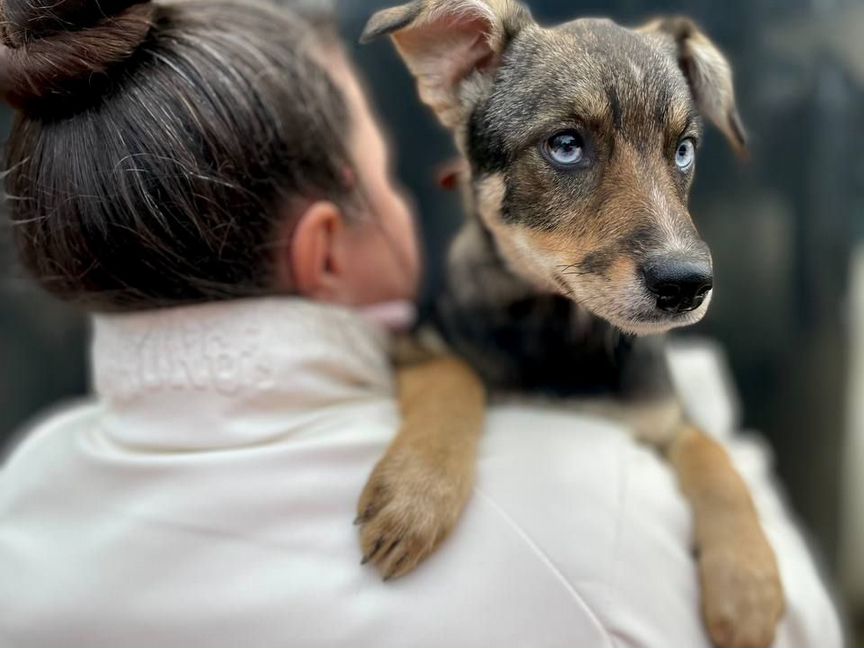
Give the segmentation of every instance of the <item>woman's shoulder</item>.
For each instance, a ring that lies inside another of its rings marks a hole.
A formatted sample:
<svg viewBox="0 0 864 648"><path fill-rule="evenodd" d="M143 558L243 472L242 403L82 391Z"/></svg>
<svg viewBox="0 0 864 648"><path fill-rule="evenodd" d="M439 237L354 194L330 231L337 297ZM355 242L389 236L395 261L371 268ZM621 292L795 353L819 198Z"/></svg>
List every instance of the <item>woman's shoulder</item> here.
<svg viewBox="0 0 864 648"><path fill-rule="evenodd" d="M690 552L691 520L684 500L678 495L674 478L654 451L637 443L625 428L601 419L575 413L571 407L546 405L508 404L491 408L480 464L474 508L485 508L502 522L502 531L522 540L524 560L532 560L538 570L547 571L587 607L600 625L613 636L639 636L641 645L707 645L700 623L695 565Z"/></svg>
<svg viewBox="0 0 864 648"><path fill-rule="evenodd" d="M25 424L13 435L4 455L0 455L1 474L7 473L18 464L29 464L33 461L38 461L41 457L54 454L68 448L70 443L74 443L74 435L84 429L91 427L97 419L102 409L100 404L93 398L83 398L61 403L41 413L33 420Z"/></svg>
<svg viewBox="0 0 864 648"><path fill-rule="evenodd" d="M482 455L474 509L486 507L512 535L522 538L525 556L532 555L537 569L550 571L588 607L605 631L616 637L629 637L622 645L654 646L677 645L692 647L708 645L701 621L697 567L692 552L692 524L690 512L670 471L656 451L637 442L624 427L575 412L572 407L511 404L491 408ZM728 433L723 439L732 458L750 488L767 534L778 554L787 600L787 613L775 646L836 645L843 645L838 618L811 554L785 505L773 474L771 452L758 438Z"/></svg>

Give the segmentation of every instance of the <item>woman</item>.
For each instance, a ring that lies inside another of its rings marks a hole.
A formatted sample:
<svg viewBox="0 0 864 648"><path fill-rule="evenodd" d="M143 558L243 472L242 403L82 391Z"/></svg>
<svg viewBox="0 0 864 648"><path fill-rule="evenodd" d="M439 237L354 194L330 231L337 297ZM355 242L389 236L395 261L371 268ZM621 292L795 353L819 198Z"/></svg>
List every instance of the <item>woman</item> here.
<svg viewBox="0 0 864 648"><path fill-rule="evenodd" d="M219 646L454 646L708 646L701 624L687 510L664 467L619 429L553 408L501 407L492 410L473 501L455 535L415 575L388 585L362 567L352 518L363 483L398 426L385 328L368 316L370 307L413 298L419 267L410 212L389 175L386 147L349 65L327 24L266 5L226 0L135 4L133 0L5 0L1 27L3 95L21 111L8 148L6 179L19 255L44 289L95 313L94 402L57 414L28 435L0 472L0 646L108 648ZM837 620L805 549L767 483L760 453L744 447L745 465L780 559L790 607L777 646L839 646Z"/></svg>

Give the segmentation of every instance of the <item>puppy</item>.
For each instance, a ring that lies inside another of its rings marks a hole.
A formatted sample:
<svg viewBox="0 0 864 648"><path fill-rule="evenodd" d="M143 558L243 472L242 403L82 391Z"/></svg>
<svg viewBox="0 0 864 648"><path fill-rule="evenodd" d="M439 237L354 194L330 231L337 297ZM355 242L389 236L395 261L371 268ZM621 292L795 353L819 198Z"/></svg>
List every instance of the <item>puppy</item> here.
<svg viewBox="0 0 864 648"><path fill-rule="evenodd" d="M709 307L713 287L712 258L686 209L704 118L716 125L740 154L746 150L745 137L737 114L730 66L715 45L688 19L664 19L631 31L606 20L579 20L548 29L537 25L526 8L512 0L419 0L377 13L366 26L364 41L390 34L418 84L420 95L452 133L468 165L462 181L469 217L450 254L447 288L438 305L435 327L453 354L410 365L399 372L404 427L374 472L360 500L358 521L365 556L389 578L411 571L454 527L471 491L478 438L482 429L485 390L547 393L570 398L584 394L613 396L620 405L606 413L627 419L639 438L658 447L668 460L693 511L704 616L711 639L721 647L770 645L785 605L777 564L747 489L723 449L689 422L671 386L659 334L700 321Z"/></svg>

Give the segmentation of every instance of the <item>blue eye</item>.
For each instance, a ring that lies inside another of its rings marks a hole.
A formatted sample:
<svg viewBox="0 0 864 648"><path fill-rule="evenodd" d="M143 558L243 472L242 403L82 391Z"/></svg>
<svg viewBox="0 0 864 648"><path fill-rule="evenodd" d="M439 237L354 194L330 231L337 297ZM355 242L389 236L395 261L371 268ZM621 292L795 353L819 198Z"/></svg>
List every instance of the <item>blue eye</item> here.
<svg viewBox="0 0 864 648"><path fill-rule="evenodd" d="M695 161L695 145L693 140L689 138L680 141L677 149L675 158L676 164L681 171L687 171L692 167Z"/></svg>
<svg viewBox="0 0 864 648"><path fill-rule="evenodd" d="M549 138L544 144L544 152L547 158L556 166L568 168L580 165L585 159L585 145L582 137L576 130L567 130L556 134Z"/></svg>

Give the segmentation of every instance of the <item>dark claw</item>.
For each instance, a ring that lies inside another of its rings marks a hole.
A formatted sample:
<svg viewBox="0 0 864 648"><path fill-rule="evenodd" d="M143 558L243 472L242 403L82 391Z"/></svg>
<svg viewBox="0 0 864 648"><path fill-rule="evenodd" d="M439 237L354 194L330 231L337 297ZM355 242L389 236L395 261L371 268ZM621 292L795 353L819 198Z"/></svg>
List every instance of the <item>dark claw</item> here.
<svg viewBox="0 0 864 648"><path fill-rule="evenodd" d="M372 560L383 545L383 539L376 540L376 542L371 551L365 556L363 558L360 565L365 565Z"/></svg>
<svg viewBox="0 0 864 648"><path fill-rule="evenodd" d="M384 582L388 582L394 579L396 575L399 571L402 566L406 561L408 556L404 554L392 567L387 574L383 579Z"/></svg>
<svg viewBox="0 0 864 648"><path fill-rule="evenodd" d="M359 526L368 523L376 515L376 511L373 504L369 504L363 512L358 515L354 522L354 526Z"/></svg>

